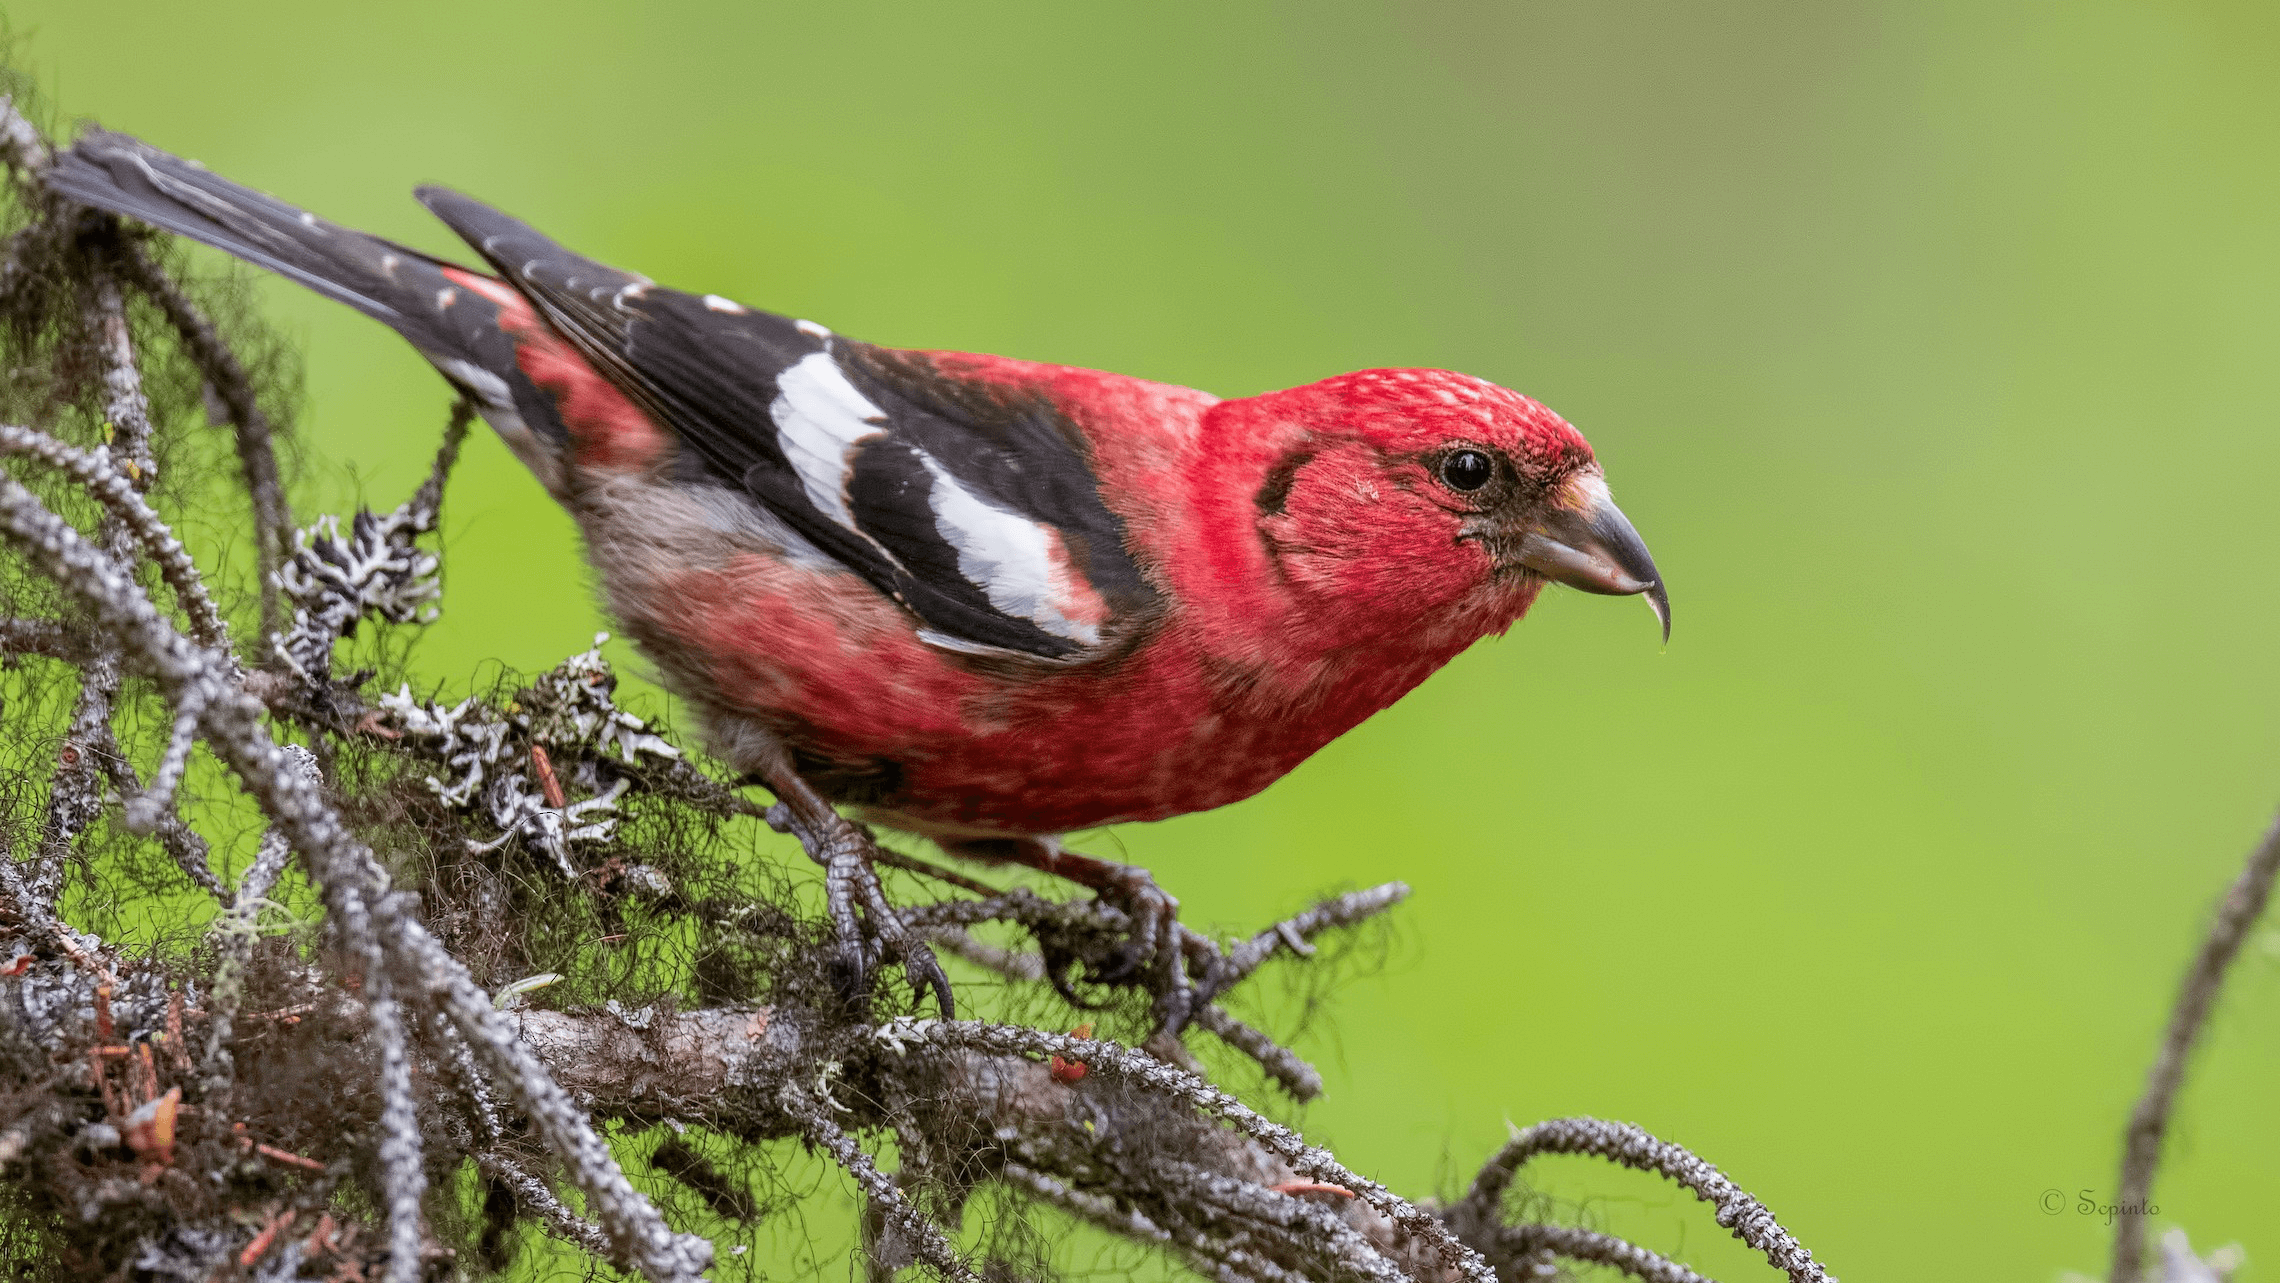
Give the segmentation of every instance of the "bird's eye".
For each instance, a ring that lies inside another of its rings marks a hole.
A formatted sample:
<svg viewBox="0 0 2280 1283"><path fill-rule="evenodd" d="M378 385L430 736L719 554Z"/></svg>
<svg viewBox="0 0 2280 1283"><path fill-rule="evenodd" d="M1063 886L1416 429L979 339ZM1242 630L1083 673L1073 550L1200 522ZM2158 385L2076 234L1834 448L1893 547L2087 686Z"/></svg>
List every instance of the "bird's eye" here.
<svg viewBox="0 0 2280 1283"><path fill-rule="evenodd" d="M1480 450L1462 449L1445 456L1440 465L1440 477L1447 486L1459 492L1478 491L1494 478L1495 467L1491 458Z"/></svg>

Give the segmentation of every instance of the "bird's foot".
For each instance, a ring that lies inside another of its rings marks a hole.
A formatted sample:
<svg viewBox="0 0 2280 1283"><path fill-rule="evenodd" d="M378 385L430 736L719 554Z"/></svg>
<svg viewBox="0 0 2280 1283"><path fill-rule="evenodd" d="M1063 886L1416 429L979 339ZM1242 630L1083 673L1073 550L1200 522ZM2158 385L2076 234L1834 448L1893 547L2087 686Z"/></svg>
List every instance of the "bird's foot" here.
<svg viewBox="0 0 2280 1283"><path fill-rule="evenodd" d="M874 970L886 960L899 959L915 996L932 994L944 1019L955 1017L950 981L930 946L911 936L887 899L873 862L877 847L868 831L827 809L822 816L805 816L781 801L765 813L766 822L778 831L794 834L824 872L826 906L832 924L845 988L851 998L865 993Z"/></svg>
<svg viewBox="0 0 2280 1283"><path fill-rule="evenodd" d="M1220 955L1214 944L1179 921L1179 902L1160 887L1145 868L1106 860L1062 848L1058 837L936 839L951 854L996 863L1019 863L1094 890L1099 904L1112 910L1130 926L1122 939L1100 951L1086 950L1082 955L1090 981L1145 989L1153 995L1154 1042L1176 1045L1177 1036L1198 1009L1218 989ZM1068 1000L1079 1001L1065 981L1065 970L1048 965L1048 977Z"/></svg>
<svg viewBox="0 0 2280 1283"><path fill-rule="evenodd" d="M1189 975L1187 959L1197 944L1208 950L1210 943L1179 921L1179 902L1160 887L1145 868L1102 861L1105 869L1094 884L1099 901L1123 912L1133 924L1130 937L1104 960L1094 976L1105 983L1141 983L1155 995L1152 1008L1156 1040L1175 1040L1194 1013L1198 995Z"/></svg>

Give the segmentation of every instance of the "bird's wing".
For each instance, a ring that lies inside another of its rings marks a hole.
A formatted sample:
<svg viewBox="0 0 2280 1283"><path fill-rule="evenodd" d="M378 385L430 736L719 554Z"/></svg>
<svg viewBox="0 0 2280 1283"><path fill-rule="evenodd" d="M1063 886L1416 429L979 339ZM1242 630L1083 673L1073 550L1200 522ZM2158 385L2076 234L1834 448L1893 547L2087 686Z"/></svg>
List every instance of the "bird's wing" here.
<svg viewBox="0 0 2280 1283"><path fill-rule="evenodd" d="M940 370L929 357L852 342L813 324L751 309L716 296L685 294L575 255L524 225L459 194L429 187L420 198L491 263L591 365L678 437L717 477L742 490L916 616L925 641L949 650L1079 661L1105 653L1157 599L1130 552L1123 523L1103 502L1084 436L1045 399Z"/></svg>

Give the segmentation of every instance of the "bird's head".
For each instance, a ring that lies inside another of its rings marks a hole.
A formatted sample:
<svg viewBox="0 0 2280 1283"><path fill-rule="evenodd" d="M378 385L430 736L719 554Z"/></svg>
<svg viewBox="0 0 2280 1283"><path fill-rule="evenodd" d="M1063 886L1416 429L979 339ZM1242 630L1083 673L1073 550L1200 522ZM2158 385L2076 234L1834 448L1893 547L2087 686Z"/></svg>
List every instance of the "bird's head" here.
<svg viewBox="0 0 2280 1283"><path fill-rule="evenodd" d="M1590 445L1563 419L1535 401L1484 380L1440 370L1371 370L1222 405L1241 420L1237 433L1264 453L1253 503L1258 532L1284 578L1298 590L1380 619L1466 618L1500 630L1520 614L1548 581L1592 593L1645 596L1669 636L1666 588L1643 542L1613 500Z"/></svg>

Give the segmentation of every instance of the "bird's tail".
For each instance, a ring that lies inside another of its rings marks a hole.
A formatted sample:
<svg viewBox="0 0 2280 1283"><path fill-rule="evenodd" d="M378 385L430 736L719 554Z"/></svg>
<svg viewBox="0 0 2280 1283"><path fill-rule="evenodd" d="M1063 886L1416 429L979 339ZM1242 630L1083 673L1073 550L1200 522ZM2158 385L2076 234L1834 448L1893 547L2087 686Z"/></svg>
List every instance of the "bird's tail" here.
<svg viewBox="0 0 2280 1283"><path fill-rule="evenodd" d="M117 132L95 128L58 155L43 180L52 191L74 201L135 219L214 247L286 277L385 323L409 341L474 402L511 447L552 489L556 485L562 430L550 402L540 396L519 368L514 340L501 330L500 298L513 299L481 273L327 220L210 173L204 167Z"/></svg>
<svg viewBox="0 0 2280 1283"><path fill-rule="evenodd" d="M124 134L96 128L59 155L44 180L51 189L72 200L136 219L219 249L280 274L390 325L425 349L434 293L448 285L440 271L450 265L414 250L333 223L215 175L196 163L171 155Z"/></svg>

